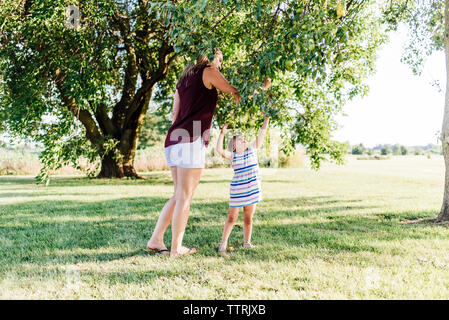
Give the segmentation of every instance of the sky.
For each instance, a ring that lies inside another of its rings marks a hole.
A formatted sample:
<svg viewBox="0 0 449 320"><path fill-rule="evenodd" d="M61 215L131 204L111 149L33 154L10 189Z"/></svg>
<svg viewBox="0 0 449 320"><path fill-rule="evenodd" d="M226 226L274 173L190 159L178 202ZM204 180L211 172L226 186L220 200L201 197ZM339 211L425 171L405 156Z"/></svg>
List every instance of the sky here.
<svg viewBox="0 0 449 320"><path fill-rule="evenodd" d="M390 40L378 53L377 72L366 81L370 88L368 95L363 98L357 98L346 105L343 110L348 116L340 116L336 118L341 128L334 133L333 138L342 142L347 141L352 145L362 143L369 148L379 144L393 144L398 143L408 146L434 144L438 144L437 135L441 130L444 107L445 77L445 58L443 52L434 53L427 61L421 76L414 76L410 67L400 61L408 38L406 26L401 26L398 30L390 35ZM439 80L442 93L430 83L435 80Z"/></svg>

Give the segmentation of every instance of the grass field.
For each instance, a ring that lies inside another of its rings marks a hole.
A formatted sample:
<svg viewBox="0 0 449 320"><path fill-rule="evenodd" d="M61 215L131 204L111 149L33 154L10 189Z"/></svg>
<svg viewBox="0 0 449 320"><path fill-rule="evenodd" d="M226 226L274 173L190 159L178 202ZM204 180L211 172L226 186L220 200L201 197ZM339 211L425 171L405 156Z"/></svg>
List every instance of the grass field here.
<svg viewBox="0 0 449 320"><path fill-rule="evenodd" d="M326 165L318 172L307 169L261 169L264 200L258 206L254 220L253 243L258 247L254 250L243 249L242 217L231 235L229 245L237 248L226 257L219 256L216 251L227 212L227 198L232 169L206 169L194 198L184 244L197 247L200 253L175 259L164 256L149 255L142 250L153 229L160 210L173 191L169 172L151 172L146 181L89 180L82 177L56 177L48 187L35 185L33 177L0 177L0 299L7 299L244 299L449 299L449 225L432 223L440 208L443 188L444 164L441 156L427 157L411 156L379 161L349 159L346 166ZM166 235L166 245L170 244L170 229Z"/></svg>

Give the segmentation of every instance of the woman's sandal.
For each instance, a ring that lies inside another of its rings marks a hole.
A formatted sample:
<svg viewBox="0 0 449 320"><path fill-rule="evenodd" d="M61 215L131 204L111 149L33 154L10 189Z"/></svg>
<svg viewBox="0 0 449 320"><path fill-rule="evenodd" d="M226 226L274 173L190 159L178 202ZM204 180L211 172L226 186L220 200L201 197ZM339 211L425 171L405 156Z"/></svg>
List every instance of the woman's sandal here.
<svg viewBox="0 0 449 320"><path fill-rule="evenodd" d="M150 247L150 240L148 240L147 244L146 249L143 249L145 252L155 254L160 254L167 255L171 252L167 249L162 249L154 248Z"/></svg>
<svg viewBox="0 0 449 320"><path fill-rule="evenodd" d="M169 255L170 253L171 252L167 249L161 249L151 248L147 247L149 248L143 250L148 253L162 254L165 255Z"/></svg>

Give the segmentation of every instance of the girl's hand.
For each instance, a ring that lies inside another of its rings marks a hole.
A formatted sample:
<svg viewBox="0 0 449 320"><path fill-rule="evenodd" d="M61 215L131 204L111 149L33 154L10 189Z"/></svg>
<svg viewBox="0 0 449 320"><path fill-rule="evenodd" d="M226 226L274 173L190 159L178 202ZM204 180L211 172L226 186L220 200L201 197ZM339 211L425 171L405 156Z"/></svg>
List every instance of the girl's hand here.
<svg viewBox="0 0 449 320"><path fill-rule="evenodd" d="M223 134L226 134L228 131L227 126L228 128L229 123L226 123L226 125L225 123L221 129L221 133Z"/></svg>

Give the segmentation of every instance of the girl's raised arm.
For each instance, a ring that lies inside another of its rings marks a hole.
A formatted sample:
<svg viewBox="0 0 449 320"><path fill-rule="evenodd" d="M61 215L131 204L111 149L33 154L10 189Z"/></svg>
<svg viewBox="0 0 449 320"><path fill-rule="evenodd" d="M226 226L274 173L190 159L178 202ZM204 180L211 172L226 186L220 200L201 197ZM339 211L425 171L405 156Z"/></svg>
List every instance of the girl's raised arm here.
<svg viewBox="0 0 449 320"><path fill-rule="evenodd" d="M269 121L269 117L265 116L263 124L259 131L258 135L254 142L253 143L253 147L256 149L258 149L262 144L267 130Z"/></svg>
<svg viewBox="0 0 449 320"><path fill-rule="evenodd" d="M226 123L222 128L219 135L217 143L217 152L224 158L229 159L227 160L232 160L232 154L230 151L226 150L223 149L223 145L224 135L226 134L227 130L228 123Z"/></svg>

